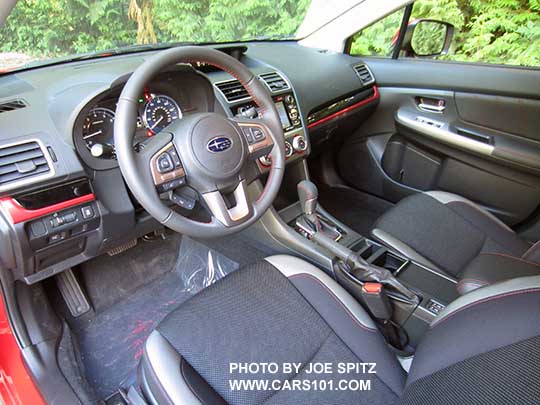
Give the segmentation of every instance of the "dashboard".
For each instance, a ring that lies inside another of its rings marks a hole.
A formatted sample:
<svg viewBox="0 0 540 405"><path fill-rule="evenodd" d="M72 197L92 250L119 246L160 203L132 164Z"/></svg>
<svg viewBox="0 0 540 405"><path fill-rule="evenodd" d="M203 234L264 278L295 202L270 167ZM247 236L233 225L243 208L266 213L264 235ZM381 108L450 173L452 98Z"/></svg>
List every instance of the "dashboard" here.
<svg viewBox="0 0 540 405"><path fill-rule="evenodd" d="M116 158L113 132L116 105L123 87L131 73L153 53L145 52L71 63L0 76L0 234L0 256L15 278L30 283L37 282L101 254L127 246L139 237L162 227L133 198L121 175ZM292 41L239 44L218 48L239 60L266 84L280 116L286 143L286 160L289 166L303 161L310 155L312 142L329 137L341 119L359 106L374 107L379 99L374 79L368 83L359 79L358 66L362 61L351 56L303 47ZM259 112L240 84L226 72L203 65L176 65L155 76L140 95L133 147L137 149L172 122L196 113L217 112L229 117L256 118ZM271 163L268 156L259 156L254 177L263 179ZM191 213L179 205L178 210L187 215Z"/></svg>

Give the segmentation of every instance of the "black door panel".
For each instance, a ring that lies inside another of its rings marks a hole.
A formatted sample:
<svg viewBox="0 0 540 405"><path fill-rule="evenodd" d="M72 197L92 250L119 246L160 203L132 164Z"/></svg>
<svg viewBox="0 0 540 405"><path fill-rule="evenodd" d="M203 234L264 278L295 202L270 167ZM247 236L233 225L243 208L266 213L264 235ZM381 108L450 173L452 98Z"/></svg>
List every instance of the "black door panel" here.
<svg viewBox="0 0 540 405"><path fill-rule="evenodd" d="M395 202L412 193L435 189L457 193L477 202L511 225L524 224L540 205L540 70L536 70L412 60L372 59L365 58L375 75L381 96L378 109L357 131L346 140L339 154L340 173L347 182L358 188Z"/></svg>
<svg viewBox="0 0 540 405"><path fill-rule="evenodd" d="M498 97L468 93L456 92L455 99L460 119L478 125L528 138L532 140L540 141L540 100L535 100L522 98L506 97Z"/></svg>
<svg viewBox="0 0 540 405"><path fill-rule="evenodd" d="M408 108L398 108L396 115L396 125L398 132L422 143L423 139L439 142L487 159L497 161L501 164L513 166L519 169L536 172L540 171L540 143L518 135L505 133L486 127L482 127L466 123L449 114L442 114L436 117Z"/></svg>

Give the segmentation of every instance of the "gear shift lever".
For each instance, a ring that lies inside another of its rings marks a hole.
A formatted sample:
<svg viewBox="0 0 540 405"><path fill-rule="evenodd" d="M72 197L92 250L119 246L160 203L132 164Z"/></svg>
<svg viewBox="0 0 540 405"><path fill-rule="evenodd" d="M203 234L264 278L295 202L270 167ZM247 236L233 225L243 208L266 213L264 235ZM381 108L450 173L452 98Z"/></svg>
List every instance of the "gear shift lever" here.
<svg viewBox="0 0 540 405"><path fill-rule="evenodd" d="M318 190L316 186L312 181L304 180L297 184L297 189L302 211L303 211L304 215L315 227L317 231L321 230L321 224L316 212L317 205L318 201Z"/></svg>
<svg viewBox="0 0 540 405"><path fill-rule="evenodd" d="M302 180L297 186L298 193L301 206L302 210L306 215L310 215L315 214L317 205L318 197L318 190L316 186L313 182L306 180Z"/></svg>

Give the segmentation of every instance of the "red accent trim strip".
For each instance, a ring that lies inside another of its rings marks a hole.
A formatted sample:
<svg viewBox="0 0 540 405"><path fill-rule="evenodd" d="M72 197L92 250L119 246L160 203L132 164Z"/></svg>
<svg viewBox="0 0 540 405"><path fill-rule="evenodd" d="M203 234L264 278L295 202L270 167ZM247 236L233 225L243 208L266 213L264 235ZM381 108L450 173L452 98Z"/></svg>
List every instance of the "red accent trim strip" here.
<svg viewBox="0 0 540 405"><path fill-rule="evenodd" d="M92 193L86 195L68 200L35 210L29 210L21 206L18 201L11 197L8 197L0 199L0 207L6 210L10 216L13 224L16 224L57 212L74 206L95 200L95 195Z"/></svg>
<svg viewBox="0 0 540 405"><path fill-rule="evenodd" d="M379 97L379 92L377 86L373 86L374 94L371 96L357 103L336 112L330 115L312 123L308 125L308 130L314 127L322 124L330 120L360 107L378 99Z"/></svg>
<svg viewBox="0 0 540 405"><path fill-rule="evenodd" d="M2 296L0 294L0 346L1 350L0 361L0 403L8 405L32 404L41 405L45 403L40 393L27 369L19 347L12 332L8 319Z"/></svg>

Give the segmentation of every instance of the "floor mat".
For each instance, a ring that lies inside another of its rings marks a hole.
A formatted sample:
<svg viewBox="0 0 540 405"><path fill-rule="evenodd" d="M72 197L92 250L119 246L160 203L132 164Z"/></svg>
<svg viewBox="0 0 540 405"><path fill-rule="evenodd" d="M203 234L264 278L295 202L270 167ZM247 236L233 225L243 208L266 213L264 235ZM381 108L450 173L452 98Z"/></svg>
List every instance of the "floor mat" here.
<svg viewBox="0 0 540 405"><path fill-rule="evenodd" d="M337 187L319 186L319 201L322 206L339 220L363 236L368 236L371 229L379 217L389 209L393 207L393 204L374 196L346 187Z"/></svg>
<svg viewBox="0 0 540 405"><path fill-rule="evenodd" d="M170 257L161 258L161 264L169 262L168 272L159 268L160 276L150 283L131 292L113 305L101 305L102 309L89 316L80 317L69 321L73 333L77 340L87 379L94 389L99 398L104 398L117 390L135 383L137 366L143 351L144 342L150 333L163 318L176 307L201 289L239 267L238 263L234 262L223 255L189 238L182 238L180 246L174 253L175 261L171 263ZM107 279L120 280L122 273L129 278L146 268L146 273L159 270L148 266L156 263L155 253L149 245L145 245L148 251L146 257L135 252L128 256L129 250L121 261L117 257L100 258L100 265L112 272L121 273ZM126 288L128 283L124 280L121 285ZM102 283L104 289L112 290ZM112 263L103 263L109 259ZM138 261L132 260L136 256Z"/></svg>

